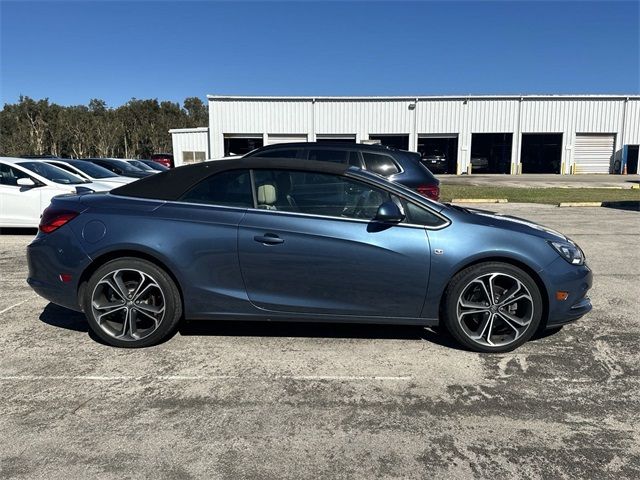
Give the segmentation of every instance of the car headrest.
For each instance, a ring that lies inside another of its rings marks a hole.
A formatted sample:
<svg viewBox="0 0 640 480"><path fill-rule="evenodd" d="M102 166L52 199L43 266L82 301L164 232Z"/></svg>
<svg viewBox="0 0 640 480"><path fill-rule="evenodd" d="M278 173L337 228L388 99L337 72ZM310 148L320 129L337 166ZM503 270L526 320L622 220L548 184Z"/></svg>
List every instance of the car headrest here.
<svg viewBox="0 0 640 480"><path fill-rule="evenodd" d="M275 204L277 198L277 194L275 185L271 184L265 184L259 186L257 190L257 196L258 204L263 205L271 205Z"/></svg>

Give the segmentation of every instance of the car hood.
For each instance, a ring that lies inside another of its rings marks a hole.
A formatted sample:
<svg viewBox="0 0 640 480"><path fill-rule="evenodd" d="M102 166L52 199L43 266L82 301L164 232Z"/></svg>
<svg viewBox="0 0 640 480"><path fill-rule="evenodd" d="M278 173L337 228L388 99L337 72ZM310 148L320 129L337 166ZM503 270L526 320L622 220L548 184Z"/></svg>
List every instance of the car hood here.
<svg viewBox="0 0 640 480"><path fill-rule="evenodd" d="M499 228L516 232L528 234L536 236L553 241L568 241L567 237L559 232L533 222L515 216L505 215L494 212L477 209L465 209L468 218L472 223Z"/></svg>

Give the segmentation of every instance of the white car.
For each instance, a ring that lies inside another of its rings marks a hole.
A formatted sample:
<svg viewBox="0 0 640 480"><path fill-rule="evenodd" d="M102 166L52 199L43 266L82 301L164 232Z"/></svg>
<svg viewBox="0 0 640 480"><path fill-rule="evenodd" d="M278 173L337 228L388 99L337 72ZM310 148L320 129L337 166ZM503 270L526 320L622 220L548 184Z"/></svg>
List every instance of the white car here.
<svg viewBox="0 0 640 480"><path fill-rule="evenodd" d="M63 169L92 182L102 188L99 190L109 190L137 180L129 177L120 176L103 167L90 162L72 159L47 159L39 160Z"/></svg>
<svg viewBox="0 0 640 480"><path fill-rule="evenodd" d="M96 191L100 188L93 183L50 164L38 160L4 157L0 157L0 227L37 227L43 210L49 205L53 197L62 194L73 194Z"/></svg>

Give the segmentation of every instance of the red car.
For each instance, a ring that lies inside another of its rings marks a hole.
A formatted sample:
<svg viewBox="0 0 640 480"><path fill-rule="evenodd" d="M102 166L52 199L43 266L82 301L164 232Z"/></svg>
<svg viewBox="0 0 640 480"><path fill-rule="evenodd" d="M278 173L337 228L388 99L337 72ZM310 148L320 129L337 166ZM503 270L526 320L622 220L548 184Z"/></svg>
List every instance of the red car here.
<svg viewBox="0 0 640 480"><path fill-rule="evenodd" d="M162 153L158 153L160 154L155 154L151 155L150 159L168 168L174 168L174 158L172 154Z"/></svg>

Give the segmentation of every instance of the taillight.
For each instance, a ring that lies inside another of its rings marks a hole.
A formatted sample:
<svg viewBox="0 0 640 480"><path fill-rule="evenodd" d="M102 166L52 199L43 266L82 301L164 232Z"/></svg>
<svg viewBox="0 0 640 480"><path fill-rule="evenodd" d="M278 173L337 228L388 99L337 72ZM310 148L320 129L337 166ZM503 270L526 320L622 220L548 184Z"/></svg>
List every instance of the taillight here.
<svg viewBox="0 0 640 480"><path fill-rule="evenodd" d="M80 214L79 212L57 209L48 206L43 212L39 226L39 230L44 233L50 233L61 227Z"/></svg>
<svg viewBox="0 0 640 480"><path fill-rule="evenodd" d="M416 188L416 191L421 195L433 200L438 200L439 198L440 190L438 185L421 185Z"/></svg>

